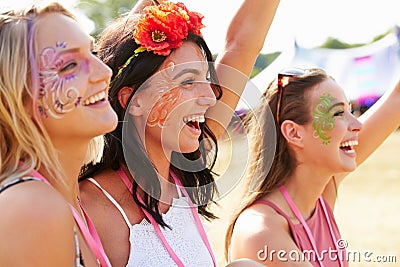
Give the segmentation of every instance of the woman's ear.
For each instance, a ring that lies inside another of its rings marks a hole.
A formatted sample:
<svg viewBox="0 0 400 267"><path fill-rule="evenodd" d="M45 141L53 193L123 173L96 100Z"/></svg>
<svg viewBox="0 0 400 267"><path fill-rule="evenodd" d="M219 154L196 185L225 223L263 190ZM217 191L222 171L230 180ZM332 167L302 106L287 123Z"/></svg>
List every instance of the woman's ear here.
<svg viewBox="0 0 400 267"><path fill-rule="evenodd" d="M133 92L134 89L131 87L126 86L122 88L118 91L118 100L121 106L125 109L129 103L128 102L130 97Z"/></svg>
<svg viewBox="0 0 400 267"><path fill-rule="evenodd" d="M282 123L281 128L281 130L282 134L289 144L293 145L297 147L302 148L304 147L303 138L304 133L303 128L302 126L290 120L286 120Z"/></svg>
<svg viewBox="0 0 400 267"><path fill-rule="evenodd" d="M124 109L128 108L128 112L133 116L139 116L143 115L143 108L141 104L140 97L141 93L136 93L131 97L132 94L134 90L132 87L126 87L128 86L121 88L119 92L118 93L118 100L120 104Z"/></svg>

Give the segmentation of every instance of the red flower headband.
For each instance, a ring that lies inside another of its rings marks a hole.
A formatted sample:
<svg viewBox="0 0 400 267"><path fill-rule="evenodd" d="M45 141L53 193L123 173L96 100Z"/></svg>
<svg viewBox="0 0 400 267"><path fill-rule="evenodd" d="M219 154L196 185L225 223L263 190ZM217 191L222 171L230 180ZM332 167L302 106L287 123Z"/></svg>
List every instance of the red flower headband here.
<svg viewBox="0 0 400 267"><path fill-rule="evenodd" d="M158 5L148 6L144 9L144 13L139 20L133 35L136 43L140 45L140 47L134 51L134 55L129 58L123 66L121 66L117 75L118 77L122 71L131 61L135 57L141 52L146 51L150 51L158 55L167 56L171 53L172 49L179 48L189 32L196 34L201 35L200 29L204 27L202 23L203 15L197 12L190 12L182 2L176 3L166 1Z"/></svg>

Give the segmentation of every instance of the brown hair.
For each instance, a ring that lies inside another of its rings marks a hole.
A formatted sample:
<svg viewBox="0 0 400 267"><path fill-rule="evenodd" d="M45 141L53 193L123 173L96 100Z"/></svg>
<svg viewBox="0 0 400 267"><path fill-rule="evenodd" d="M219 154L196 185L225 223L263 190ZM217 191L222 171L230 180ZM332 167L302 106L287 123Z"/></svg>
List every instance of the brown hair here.
<svg viewBox="0 0 400 267"><path fill-rule="evenodd" d="M101 162L95 165L89 164L82 169L80 180L90 177L108 168L119 170L121 163L126 164L135 177L133 182L132 197L136 204L147 210L161 226L167 226L158 208L158 198L161 194L161 189L156 170L145 149L144 145L137 134L138 130L134 124L127 119L131 129L124 129L126 108L121 105L118 99L118 93L125 85L134 89L130 97L131 98L142 85L160 68L167 57L155 54L150 51L141 52L124 68L123 72L119 73L120 69L135 52L134 51L141 46L135 42L133 35L134 26L137 21L138 15L130 15L130 16L118 19L104 30L100 36L99 43L99 57L112 69L113 73L109 94L110 102L117 114L120 122L114 131L105 135L105 148ZM193 202L197 204L199 213L209 220L217 217L208 209L217 192L212 171L215 162L218 149L216 137L206 123L200 123L201 133L199 139L200 147L195 152L182 154L174 151L171 157L171 168L186 188L194 188L188 192ZM189 32L188 36L182 41L195 43L203 53L209 65L211 84L217 99L221 98L222 90L219 85L214 67L212 54L203 38L196 34ZM137 181L146 181L144 204L139 201L136 193L139 187ZM132 138L129 143L130 147L123 149L123 133L128 130ZM183 166L188 161L196 165L195 169L200 171L187 171L177 166ZM123 152L128 150L134 160L129 160ZM214 148L216 153L211 153Z"/></svg>
<svg viewBox="0 0 400 267"><path fill-rule="evenodd" d="M280 185L285 182L287 178L291 176L297 165L296 158L290 149L286 140L282 134L276 120L277 104L277 78L271 82L266 90L263 94L259 105L255 111L248 114L245 119L247 129L251 139L251 155L246 173L246 189L244 199L242 204L234 215L227 230L225 244L225 257L227 257L234 226L237 219L243 211L249 207L257 200L270 193ZM310 90L320 83L329 78L325 71L318 69L306 69L304 75L294 77L290 77L289 83L283 86L280 115L280 121L290 120L300 125L304 125L311 121L312 117L309 103Z"/></svg>

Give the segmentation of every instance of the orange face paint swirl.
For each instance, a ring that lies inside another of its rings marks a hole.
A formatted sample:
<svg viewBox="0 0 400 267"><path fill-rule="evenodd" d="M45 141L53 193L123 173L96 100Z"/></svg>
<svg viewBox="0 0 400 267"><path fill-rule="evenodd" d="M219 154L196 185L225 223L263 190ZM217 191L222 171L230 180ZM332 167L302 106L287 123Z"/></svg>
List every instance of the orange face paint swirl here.
<svg viewBox="0 0 400 267"><path fill-rule="evenodd" d="M157 101L153 107L150 113L147 121L147 125L153 127L157 125L162 128L163 127L168 116L175 107L176 104L181 97L182 93L182 91L179 87L168 91L161 96Z"/></svg>

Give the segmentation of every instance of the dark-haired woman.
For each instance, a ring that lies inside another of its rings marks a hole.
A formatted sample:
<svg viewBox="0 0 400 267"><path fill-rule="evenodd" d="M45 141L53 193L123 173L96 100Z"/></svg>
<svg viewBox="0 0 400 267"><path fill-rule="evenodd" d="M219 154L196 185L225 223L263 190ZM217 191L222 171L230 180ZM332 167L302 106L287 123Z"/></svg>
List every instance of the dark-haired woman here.
<svg viewBox="0 0 400 267"><path fill-rule="evenodd" d="M207 208L214 201L216 190L212 173L217 151L217 138L223 134L229 122L256 58L262 46L279 1L246 0L232 21L228 30L225 48L220 54L219 64L214 64L212 55L201 35L202 15L188 10L183 3L164 2L146 7L141 15L130 14L109 26L101 35L99 52L102 59L113 71L110 93L110 100L119 117L120 122L116 130L105 136L106 146L101 164L84 168L81 181L82 200L97 228L107 253L113 266L216 266L216 261L201 222L199 214L208 219L216 218Z"/></svg>

